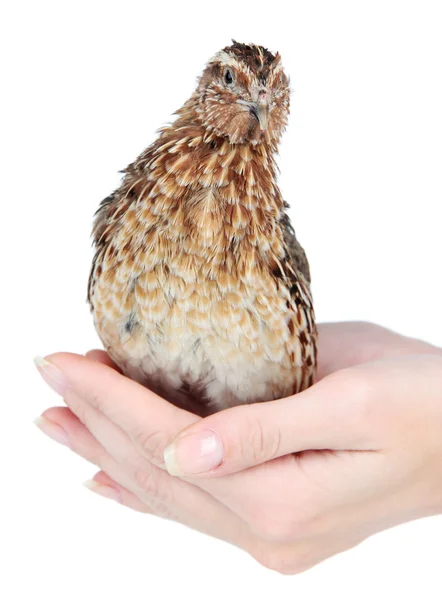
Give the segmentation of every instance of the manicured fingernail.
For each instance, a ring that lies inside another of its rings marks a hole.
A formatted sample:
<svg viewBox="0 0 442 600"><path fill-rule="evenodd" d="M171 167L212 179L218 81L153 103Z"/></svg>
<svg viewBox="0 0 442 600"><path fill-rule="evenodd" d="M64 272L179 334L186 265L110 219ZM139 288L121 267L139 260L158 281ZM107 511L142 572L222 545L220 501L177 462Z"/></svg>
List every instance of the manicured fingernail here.
<svg viewBox="0 0 442 600"><path fill-rule="evenodd" d="M70 447L70 441L68 436L64 429L54 422L45 417L41 416L34 420L34 422L40 430L53 440L63 445Z"/></svg>
<svg viewBox="0 0 442 600"><path fill-rule="evenodd" d="M84 482L84 486L90 490L98 494L99 495L115 501L121 503L121 496L120 492L116 489L112 487L98 483L98 482L92 479Z"/></svg>
<svg viewBox="0 0 442 600"><path fill-rule="evenodd" d="M68 380L61 370L46 359L39 356L34 358L34 362L41 375L48 385L56 392L62 396L68 387Z"/></svg>
<svg viewBox="0 0 442 600"><path fill-rule="evenodd" d="M186 434L178 438L164 450L164 459L166 468L170 475L185 476L189 476L204 473L213 469L221 464L223 460L223 447L219 437L213 430L208 430L192 434Z"/></svg>

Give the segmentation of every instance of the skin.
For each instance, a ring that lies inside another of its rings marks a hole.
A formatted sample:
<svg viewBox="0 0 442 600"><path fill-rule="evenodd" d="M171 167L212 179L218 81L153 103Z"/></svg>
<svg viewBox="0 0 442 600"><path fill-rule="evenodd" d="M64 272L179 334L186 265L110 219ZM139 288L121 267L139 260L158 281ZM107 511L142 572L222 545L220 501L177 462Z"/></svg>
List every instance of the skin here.
<svg viewBox="0 0 442 600"><path fill-rule="evenodd" d="M62 395L67 406L46 409L37 424L46 433L101 469L88 486L94 491L138 511L172 519L241 547L265 566L282 573L297 573L356 545L377 532L414 519L442 513L442 349L368 323L334 323L319 326L319 380L313 387L298 395L273 402L232 408L203 419L173 406L140 385L122 376L103 351L91 351L85 356L64 353L52 354L39 369L44 379ZM216 431L224 455L220 466L198 475L170 476L165 467L163 451L176 437Z"/></svg>

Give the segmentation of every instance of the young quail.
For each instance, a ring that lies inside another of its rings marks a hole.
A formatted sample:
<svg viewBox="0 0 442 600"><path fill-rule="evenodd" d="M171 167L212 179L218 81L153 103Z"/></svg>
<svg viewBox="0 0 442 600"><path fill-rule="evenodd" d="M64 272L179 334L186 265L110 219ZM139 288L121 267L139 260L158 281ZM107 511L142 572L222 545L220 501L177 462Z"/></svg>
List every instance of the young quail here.
<svg viewBox="0 0 442 600"><path fill-rule="evenodd" d="M110 356L126 374L178 406L203 416L235 405L277 399L300 391L313 384L316 362L316 332L307 257L295 236L277 182L275 155L288 118L290 88L279 57L261 46L234 42L211 58L199 79L194 93L178 112L174 122L160 130L158 138L125 170L121 186L102 202L95 216L93 235L96 249L89 281L88 297L98 333Z"/></svg>

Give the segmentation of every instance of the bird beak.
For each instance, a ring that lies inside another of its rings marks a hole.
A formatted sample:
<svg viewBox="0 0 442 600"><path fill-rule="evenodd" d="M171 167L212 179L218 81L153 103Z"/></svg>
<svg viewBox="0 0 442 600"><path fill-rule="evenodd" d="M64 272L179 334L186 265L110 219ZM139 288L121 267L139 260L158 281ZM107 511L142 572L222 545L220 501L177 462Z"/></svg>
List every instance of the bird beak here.
<svg viewBox="0 0 442 600"><path fill-rule="evenodd" d="M253 102L249 102L242 99L237 100L237 103L248 107L249 111L255 116L259 123L261 131L265 131L268 127L269 113L269 98L267 93L261 92L258 96L257 100Z"/></svg>
<svg viewBox="0 0 442 600"><path fill-rule="evenodd" d="M254 105L255 113L258 119L260 125L260 129L263 131L267 130L268 125L269 107L267 102L263 102L259 101Z"/></svg>
<svg viewBox="0 0 442 600"><path fill-rule="evenodd" d="M254 103L255 115L259 122L261 131L265 131L267 129L268 125L269 110L270 98L270 94L266 88L261 88L254 93Z"/></svg>

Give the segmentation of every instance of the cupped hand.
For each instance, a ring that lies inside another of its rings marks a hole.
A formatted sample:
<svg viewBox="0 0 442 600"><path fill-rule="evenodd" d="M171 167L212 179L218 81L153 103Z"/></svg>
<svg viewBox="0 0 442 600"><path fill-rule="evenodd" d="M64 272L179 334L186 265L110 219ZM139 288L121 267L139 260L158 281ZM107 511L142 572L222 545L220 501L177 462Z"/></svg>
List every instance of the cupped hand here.
<svg viewBox="0 0 442 600"><path fill-rule="evenodd" d="M46 381L63 396L68 408L50 408L37 423L48 435L62 442L101 469L89 487L134 509L170 518L241 547L266 566L287 574L302 571L338 552L351 548L372 534L405 521L442 512L442 350L373 325L361 323L325 324L319 328L319 381L312 388L296 396L272 402L232 408L203 419L175 407L119 373L104 353L94 351L85 357L69 354L54 354L37 365Z"/></svg>

